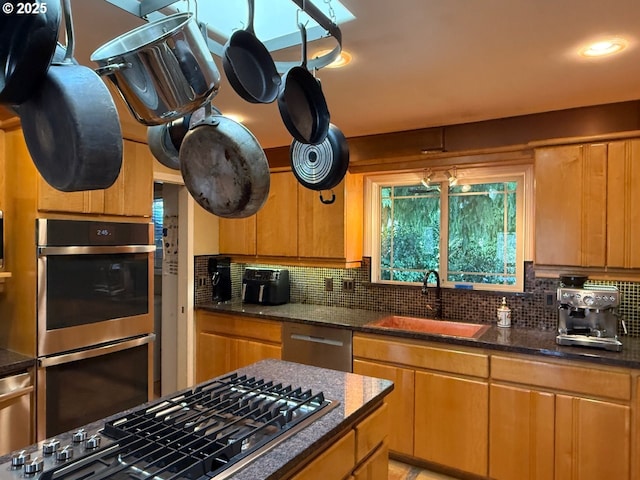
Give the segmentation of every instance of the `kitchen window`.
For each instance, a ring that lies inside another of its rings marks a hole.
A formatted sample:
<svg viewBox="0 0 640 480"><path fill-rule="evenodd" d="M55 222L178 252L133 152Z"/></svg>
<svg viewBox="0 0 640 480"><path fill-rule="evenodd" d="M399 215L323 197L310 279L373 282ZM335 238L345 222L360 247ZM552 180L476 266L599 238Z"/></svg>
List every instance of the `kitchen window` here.
<svg viewBox="0 0 640 480"><path fill-rule="evenodd" d="M502 291L522 291L524 282L524 260L530 258L533 178L531 165L516 166L457 169L443 167L426 172L373 175L366 177L367 223L371 230L364 248L372 257L372 281L379 283L404 284L421 284L427 270L439 271L442 286ZM450 183L447 178L452 170L457 178Z"/></svg>

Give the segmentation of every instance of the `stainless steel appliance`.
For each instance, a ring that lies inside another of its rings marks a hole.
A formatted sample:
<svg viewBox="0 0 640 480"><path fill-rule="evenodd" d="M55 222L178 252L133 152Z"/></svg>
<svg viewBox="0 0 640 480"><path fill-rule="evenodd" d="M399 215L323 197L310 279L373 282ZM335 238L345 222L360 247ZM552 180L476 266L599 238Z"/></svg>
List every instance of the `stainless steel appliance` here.
<svg viewBox="0 0 640 480"><path fill-rule="evenodd" d="M52 219L37 219L37 226L37 358L37 438L42 439L130 408L148 400L153 394L153 272L152 224Z"/></svg>
<svg viewBox="0 0 640 480"><path fill-rule="evenodd" d="M44 219L37 219L37 240L38 266L37 293L38 357L67 351L153 332L153 317L152 313L153 297L153 254L155 246L152 240L152 224Z"/></svg>
<svg viewBox="0 0 640 480"><path fill-rule="evenodd" d="M335 328L322 326L285 322L283 326L282 335L282 359L289 361L347 372L352 372L352 331L348 329Z"/></svg>
<svg viewBox="0 0 640 480"><path fill-rule="evenodd" d="M196 479L207 480L227 478L248 463L337 406L338 402L325 399L322 392L314 392L265 380L232 374L205 383L188 390L160 400L95 425L46 440L39 445L40 451L27 450L14 453L10 461L0 467L0 480L26 478L42 480L103 479L134 479L177 480Z"/></svg>
<svg viewBox="0 0 640 480"><path fill-rule="evenodd" d="M557 289L557 299L559 306L558 334L555 341L561 345L572 345L601 348L614 351L622 351L622 344L617 338L618 318L616 311L620 304L620 293L616 287L610 286L584 287L580 288L563 286Z"/></svg>
<svg viewBox="0 0 640 480"><path fill-rule="evenodd" d="M232 294L231 289L232 285L231 281L230 262L230 257L218 256L208 258L208 271L212 286L212 302L222 302L230 300Z"/></svg>
<svg viewBox="0 0 640 480"><path fill-rule="evenodd" d="M34 390L32 373L26 372L18 374L0 378L0 456L7 454L16 449L29 445L32 441L32 431L28 426L32 424L31 420Z"/></svg>
<svg viewBox="0 0 640 480"><path fill-rule="evenodd" d="M269 305L276 305L288 303L290 298L289 270L285 269L279 269L257 268L250 267L245 269L242 281L242 301L246 303Z"/></svg>

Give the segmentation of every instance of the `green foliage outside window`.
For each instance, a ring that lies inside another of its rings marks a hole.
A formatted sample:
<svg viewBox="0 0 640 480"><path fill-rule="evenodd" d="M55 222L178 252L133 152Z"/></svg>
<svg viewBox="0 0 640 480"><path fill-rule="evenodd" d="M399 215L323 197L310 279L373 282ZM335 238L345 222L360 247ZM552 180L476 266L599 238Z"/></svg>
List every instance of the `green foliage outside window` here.
<svg viewBox="0 0 640 480"><path fill-rule="evenodd" d="M513 181L503 182L468 184L447 188L445 183L427 188L421 184L405 186L383 186L381 192L380 280L404 282L421 282L426 271L432 269L446 272L446 282L498 285L516 285L516 199L517 183ZM448 236L442 243L446 265L442 265L440 252L441 232L448 232ZM442 216L443 205L448 205L447 214ZM441 221L447 222L446 228L441 228Z"/></svg>

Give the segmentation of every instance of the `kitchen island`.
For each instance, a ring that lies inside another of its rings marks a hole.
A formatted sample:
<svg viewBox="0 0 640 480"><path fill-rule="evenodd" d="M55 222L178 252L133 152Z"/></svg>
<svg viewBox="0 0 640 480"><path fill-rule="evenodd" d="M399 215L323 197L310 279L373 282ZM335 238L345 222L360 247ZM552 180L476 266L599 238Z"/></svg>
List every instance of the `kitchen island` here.
<svg viewBox="0 0 640 480"><path fill-rule="evenodd" d="M257 384L273 382L277 387L282 384L301 388L303 398L308 389L315 395L321 392L324 400L331 402L313 422L298 430L292 427L293 434L255 458L250 456L242 467L228 475L212 478L226 478L240 480L303 478L342 478L352 473L357 478L370 478L362 475L373 470L385 469L387 464L386 436L387 430L386 407L382 400L394 389L392 382L375 378L323 369L277 360L265 360L243 368L223 378L233 378L236 383L233 392L242 391L257 378ZM227 380L219 379L162 398L84 427L84 435L75 430L58 436L56 448L51 447L51 438L25 449L33 455L27 464L49 447L54 449L45 458L45 470L54 466L61 472L55 478L79 478L90 479L85 470L81 477L65 475L93 455L103 455L117 443L119 447L129 440L124 437L118 439L105 435L107 429L123 429L127 422L134 422L136 426L131 431L143 431L148 421L163 418L169 423L163 429L170 430L181 421L174 419L187 411L189 395L215 389L209 385L223 383ZM0 458L0 479L23 478L22 469L7 469L10 456ZM173 455L174 450L182 452L182 442L166 435L166 455ZM129 448L125 448L113 457L113 465L126 465ZM64 461L55 459L66 445L70 445L74 458ZM94 432L103 442L100 448L93 450L88 442ZM189 457L206 458L204 446L202 450L192 449ZM207 477L171 476L156 472L154 478L211 478ZM201 402L186 414L201 413ZM105 462L94 461L95 469L104 468ZM74 435L89 437L73 444ZM201 430L198 439L210 432ZM172 412L163 411L162 416L156 413L167 408ZM38 479L41 475L35 474L28 478ZM171 409L174 404L181 408ZM223 441L222 446L230 444Z"/></svg>

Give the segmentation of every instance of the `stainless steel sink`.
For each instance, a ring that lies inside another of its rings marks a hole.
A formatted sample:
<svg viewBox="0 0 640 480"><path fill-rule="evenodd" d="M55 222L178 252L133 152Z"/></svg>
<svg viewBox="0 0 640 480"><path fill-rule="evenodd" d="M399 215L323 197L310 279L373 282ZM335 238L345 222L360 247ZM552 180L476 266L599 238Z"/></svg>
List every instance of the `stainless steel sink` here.
<svg viewBox="0 0 640 480"><path fill-rule="evenodd" d="M367 323L366 326L383 329L387 329L407 331L412 331L451 336L467 338L479 338L489 327L489 325L485 325L470 323L414 317L394 315L392 315Z"/></svg>

